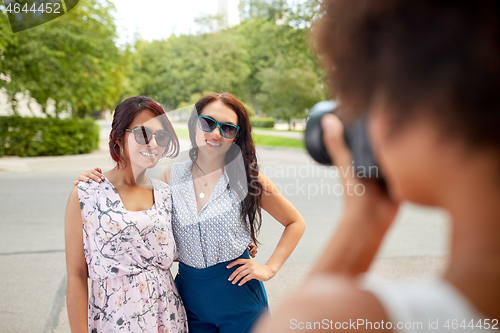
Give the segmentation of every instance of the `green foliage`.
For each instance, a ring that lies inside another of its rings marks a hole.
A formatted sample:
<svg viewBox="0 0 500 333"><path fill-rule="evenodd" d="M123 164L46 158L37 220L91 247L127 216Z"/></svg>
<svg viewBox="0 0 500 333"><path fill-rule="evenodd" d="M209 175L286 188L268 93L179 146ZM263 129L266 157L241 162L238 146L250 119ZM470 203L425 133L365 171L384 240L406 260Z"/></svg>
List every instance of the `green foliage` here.
<svg viewBox="0 0 500 333"><path fill-rule="evenodd" d="M91 118L81 119L76 118L70 119L46 118L25 118L17 116L0 117L0 155L35 156L70 155L88 153L93 150L98 149L99 137L99 127Z"/></svg>
<svg viewBox="0 0 500 333"><path fill-rule="evenodd" d="M55 101L57 112L61 112L70 105L74 114L83 117L94 110L113 109L124 98L136 95L150 96L170 110L193 104L208 91L219 92L228 91L244 102L251 116L265 114L273 117L287 119L304 115L304 111L317 101L325 97L324 74L311 48L309 35L312 20L317 16L320 0L301 0L290 6L287 0L240 0L244 21L232 28L215 31L222 26L219 16L200 17L196 22L205 28L193 35L173 35L168 39L148 42L140 39L120 49L116 46L116 29L112 14L114 7L110 0L81 0L78 6L62 17L32 29L12 34L5 13L0 13L0 73L10 78L10 82L0 79L0 88L5 88L12 104L16 106L16 93L27 93L45 108L51 100Z"/></svg>
<svg viewBox="0 0 500 333"><path fill-rule="evenodd" d="M130 81L134 81L136 85L133 95L140 94L150 96L171 108L176 108L181 103L193 104L193 96L207 90L217 92L228 91L247 102L257 114L262 113L263 106L259 103L258 94L268 94L263 87L262 72L267 69L282 71L296 68L312 72L317 81L312 84L314 88L319 87L324 75L317 58L311 50L309 43L309 25L318 4L318 0L309 0L302 4L294 7L293 11L286 6L286 1L275 1L270 5L263 1L253 0L246 4L242 0L243 6L248 6L248 19L234 27L220 31L195 35L172 36L167 40L149 42L140 40L135 44L134 65L128 76ZM208 26L210 22L203 23Z"/></svg>
<svg viewBox="0 0 500 333"><path fill-rule="evenodd" d="M263 107L267 115L281 119L290 120L293 118L306 117L305 111L324 98L324 92L315 73L310 70L297 68L287 69L280 71L271 68L262 70L259 77L262 83L262 93L257 96L257 98Z"/></svg>
<svg viewBox="0 0 500 333"><path fill-rule="evenodd" d="M251 66L251 72L247 81L247 90L251 97L245 96L247 100L251 100L258 113L261 111L267 115L268 111L261 102L262 100L257 97L262 94L268 95L268 90L264 87L263 76L263 72L270 69L280 72L295 69L311 72L310 76L316 78L313 87L319 87L323 90L325 89L319 84L323 81L324 75L323 71L319 65L319 61L312 51L309 42L309 28L305 26L303 27L293 27L288 24L277 24L275 20L266 20L258 17L246 20L234 28L235 33L242 35L244 38L244 45L249 55ZM270 100L273 96L268 96Z"/></svg>
<svg viewBox="0 0 500 333"><path fill-rule="evenodd" d="M186 108L196 103L205 95L207 95L204 93L195 93L191 95L188 101L181 101L177 107L177 109L181 109Z"/></svg>
<svg viewBox="0 0 500 333"><path fill-rule="evenodd" d="M251 105L246 103L242 103L247 111L247 112L249 116L250 117L254 117L255 115L255 110Z"/></svg>
<svg viewBox="0 0 500 333"><path fill-rule="evenodd" d="M0 11L0 60L3 61L3 56L6 50L6 47L12 43L14 43L15 37L15 36L12 32L9 22L8 17L5 13Z"/></svg>
<svg viewBox="0 0 500 333"><path fill-rule="evenodd" d="M242 46L242 40L240 36L224 31L201 35L183 35L178 37L173 35L167 40L149 42L145 41L138 41L135 46L136 56L133 69L128 75L141 84L136 89L137 94L144 94L173 109L183 102L191 101L192 94L200 94L205 91L213 91L218 92L229 91L237 95L244 90L244 83L250 72L248 54Z"/></svg>
<svg viewBox="0 0 500 333"><path fill-rule="evenodd" d="M253 117L249 120L251 120L251 123L252 127L258 127L269 128L273 128L275 124L275 122L273 118L261 117Z"/></svg>
<svg viewBox="0 0 500 333"><path fill-rule="evenodd" d="M0 80L0 87L4 87L15 108L17 102L16 93L27 93L46 109L49 98L55 101L56 114L67 108L69 101L74 114L84 117L94 109L113 108L121 93L124 74L121 68L121 55L115 43L116 29L112 13L114 9L113 4L107 0L81 0L78 6L65 15L53 21L15 34L7 33L8 41L4 43L0 65L0 72L9 77L11 82ZM5 21L6 13L0 13L0 21ZM2 27L0 31L4 31L4 24L0 23Z"/></svg>

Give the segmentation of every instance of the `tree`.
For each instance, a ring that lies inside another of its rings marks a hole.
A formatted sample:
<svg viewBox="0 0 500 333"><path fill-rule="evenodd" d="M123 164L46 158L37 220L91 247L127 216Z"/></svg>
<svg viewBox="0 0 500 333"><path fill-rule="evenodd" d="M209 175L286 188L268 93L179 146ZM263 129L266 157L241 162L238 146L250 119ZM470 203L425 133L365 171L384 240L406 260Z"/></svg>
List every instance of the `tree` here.
<svg viewBox="0 0 500 333"><path fill-rule="evenodd" d="M261 90L261 82L257 79L257 75L261 70L275 66L278 55L283 52L283 46L278 33L279 27L274 22L258 18L254 18L245 21L230 30L234 33L242 37L242 46L246 51L248 55L248 63L250 72L246 80L243 84L246 90L245 99L249 101L253 104L254 108L258 109L255 97Z"/></svg>
<svg viewBox="0 0 500 333"><path fill-rule="evenodd" d="M221 92L225 91L229 91L238 96L244 94L245 87L244 83L251 72L247 50L242 46L243 38L229 31L221 31L219 32L203 36L203 54L205 62L205 68L201 78L201 88L205 90L209 90Z"/></svg>
<svg viewBox="0 0 500 333"><path fill-rule="evenodd" d="M8 45L14 42L15 38L15 36L11 31L7 14L2 11L0 11L0 58L3 62L3 57L5 52Z"/></svg>
<svg viewBox="0 0 500 333"><path fill-rule="evenodd" d="M285 17L289 11L289 7L286 0L240 0L239 4L240 18L242 21L254 18L258 18L266 20L272 20L283 19L284 15Z"/></svg>
<svg viewBox="0 0 500 333"><path fill-rule="evenodd" d="M15 106L17 93L29 94L33 98L46 110L49 100L54 100L56 109L56 116L70 103L73 114L83 117L95 109L100 110L107 107L113 108L121 93L124 74L121 65L121 54L115 44L116 28L111 13L114 8L113 4L107 0L86 0L80 2L78 6L60 18L44 24L15 34L14 40L6 46L0 66L0 73L10 77L10 82L0 80L0 86L4 87Z"/></svg>
<svg viewBox="0 0 500 333"><path fill-rule="evenodd" d="M247 6L247 19L232 29L238 34L244 37L244 46L250 56L251 70L247 83L247 88L251 96L250 100L257 111L263 109L263 105L258 104L263 99L256 96L268 94L262 86L261 74L263 70L271 68L280 73L294 68L312 72L320 83L324 80L325 75L317 57L312 50L309 38L311 22L317 12L319 4L319 0L308 0L290 7L283 1L275 1L271 2L259 0L248 0L240 2Z"/></svg>
<svg viewBox="0 0 500 333"><path fill-rule="evenodd" d="M259 78L262 83L262 92L257 97L264 109L267 115L280 119L288 120L289 124L289 129L291 129L292 118L297 117L305 117L305 111L324 98L324 91L320 84L317 76L314 71L301 68L297 68L285 69L281 71L271 68L263 69L259 74Z"/></svg>
<svg viewBox="0 0 500 333"><path fill-rule="evenodd" d="M153 98L172 109L176 108L182 101L189 101L193 94L205 91L230 91L238 95L244 92L244 83L250 73L249 62L247 53L241 45L243 40L238 36L226 30L213 33L200 35L183 35L178 37L173 35L167 40L149 42L143 41L137 42L135 46L137 57L134 70L130 74L132 78L136 78L140 83L139 92Z"/></svg>

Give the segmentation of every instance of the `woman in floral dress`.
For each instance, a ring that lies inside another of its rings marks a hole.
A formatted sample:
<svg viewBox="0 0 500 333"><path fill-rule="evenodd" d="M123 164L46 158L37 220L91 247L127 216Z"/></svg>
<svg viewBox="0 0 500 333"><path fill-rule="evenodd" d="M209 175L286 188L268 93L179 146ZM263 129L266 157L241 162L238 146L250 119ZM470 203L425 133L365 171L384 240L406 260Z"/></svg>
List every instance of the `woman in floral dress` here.
<svg viewBox="0 0 500 333"><path fill-rule="evenodd" d="M111 156L117 163L116 167L105 174L101 182L80 183L71 192L66 212L65 223L66 254L68 278L67 291L67 303L71 332L187 332L187 322L184 307L170 273L172 262L178 257L171 227L171 195L169 185L159 180L144 177L146 169L154 167L161 157L173 157L178 154L179 144L175 133L162 108L150 98L137 95L122 102L115 110L109 144ZM91 279L91 292L88 292L87 278Z"/></svg>
<svg viewBox="0 0 500 333"><path fill-rule="evenodd" d="M255 148L251 134L251 125L247 110L234 96L226 92L221 94L210 94L201 98L196 104L188 124L192 148L189 153L191 160L174 164L163 172L162 177L171 185L173 205L173 231L179 251L179 268L176 283L186 308L190 333L248 333L262 313L268 312L268 302L263 282L274 277L297 245L305 229L305 222L297 210L278 190L272 181L259 172ZM262 265L251 259L252 251L246 247L257 242L256 236L260 228L262 208L284 227L282 235L274 251L266 263ZM100 182L102 175L99 168L82 173L78 180Z"/></svg>

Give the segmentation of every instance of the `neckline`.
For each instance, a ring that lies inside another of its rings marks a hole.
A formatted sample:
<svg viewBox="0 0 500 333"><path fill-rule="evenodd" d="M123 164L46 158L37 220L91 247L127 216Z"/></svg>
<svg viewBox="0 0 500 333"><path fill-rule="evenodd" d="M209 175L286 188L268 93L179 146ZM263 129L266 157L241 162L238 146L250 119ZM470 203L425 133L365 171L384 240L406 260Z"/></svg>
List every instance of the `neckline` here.
<svg viewBox="0 0 500 333"><path fill-rule="evenodd" d="M105 175L104 177L104 181L106 181L110 184L113 189L113 191L116 195L118 198L120 204L124 211L128 213L144 213L149 211L155 208L157 200L156 195L156 189L154 185L154 183L151 177L148 177L151 183L153 192L153 204L150 208L143 210L133 211L135 210L127 210L119 193L115 186L112 183Z"/></svg>
<svg viewBox="0 0 500 333"><path fill-rule="evenodd" d="M199 212L198 209L197 198L194 186L194 177L192 171L193 161L190 162L192 163L188 163L188 167L187 170L188 174L188 178L190 181L190 197L195 200L194 201L194 208L197 215L198 217L202 212L208 205L211 202L215 192L217 191L220 186L221 181L226 180L226 174L227 168L225 167L223 172L221 176L218 180L208 199Z"/></svg>

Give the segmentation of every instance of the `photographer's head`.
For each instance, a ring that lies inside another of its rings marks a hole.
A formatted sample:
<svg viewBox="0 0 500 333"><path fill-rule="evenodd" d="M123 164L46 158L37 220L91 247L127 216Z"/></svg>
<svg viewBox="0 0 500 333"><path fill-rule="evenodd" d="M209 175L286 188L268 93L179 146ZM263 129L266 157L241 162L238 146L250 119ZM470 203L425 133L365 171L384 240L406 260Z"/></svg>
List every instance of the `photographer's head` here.
<svg viewBox="0 0 500 333"><path fill-rule="evenodd" d="M435 197L439 195L439 184L448 185L460 167L460 171L489 172L488 176L499 180L500 150L500 10L496 2L490 0L466 1L344 0L324 0L324 16L315 26L319 50L324 59L334 92L340 99L343 116L348 119L368 110L370 114L370 135L378 158L392 191L400 198L428 204L437 204ZM491 171L487 166L486 160L490 161ZM480 169L480 160L485 169Z"/></svg>

